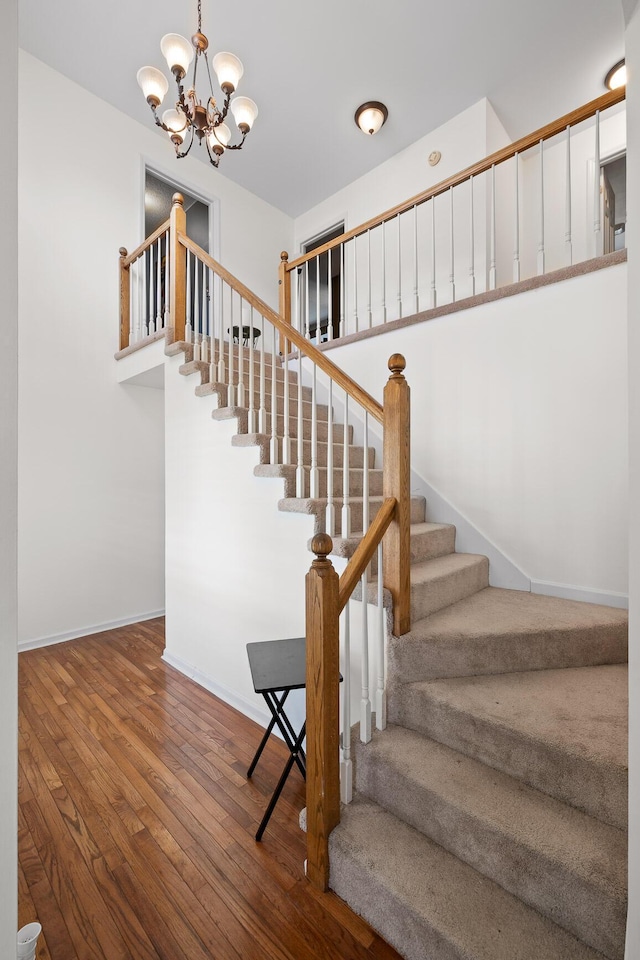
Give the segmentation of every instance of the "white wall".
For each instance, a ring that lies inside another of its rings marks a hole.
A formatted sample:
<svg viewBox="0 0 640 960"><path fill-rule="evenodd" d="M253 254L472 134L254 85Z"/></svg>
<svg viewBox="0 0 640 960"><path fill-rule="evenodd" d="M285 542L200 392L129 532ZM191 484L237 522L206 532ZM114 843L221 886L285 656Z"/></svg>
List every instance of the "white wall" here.
<svg viewBox="0 0 640 960"><path fill-rule="evenodd" d="M638 174L640 167L640 6L636 4L635 13L627 25L625 54L628 73L627 93L628 159L627 205L628 215L628 317L629 421L629 453L630 465L629 488L630 520L629 585L630 638L629 649L629 774L629 897L626 960L636 960L640 955L640 698L637 694L640 690L640 385L638 374L640 367L640 329L637 321L640 316L640 181Z"/></svg>
<svg viewBox="0 0 640 960"><path fill-rule="evenodd" d="M2 183L0 247L0 287L2 291L2 349L0 353L0 519L0 767L2 771L0 779L0 956L9 960L16 957L17 899L17 609L16 557L17 535L17 348L18 316L17 257L17 154L13 146L3 151L0 158L0 175ZM18 95L17 70L17 2L10 0L0 7L0 57L5 69L5 94L10 102L15 103Z"/></svg>
<svg viewBox="0 0 640 960"><path fill-rule="evenodd" d="M237 428L236 421L213 421L211 415L215 400L193 396L197 379L179 376L180 357L168 360L165 372L166 422L166 528L167 550L166 587L167 660L244 712L265 722L267 715L264 701L253 693L245 647L250 642L304 635L304 578L313 558L306 546L313 533L312 517L278 512L278 500L284 494L283 480L256 478L252 471L259 460L258 447L238 448L230 445Z"/></svg>
<svg viewBox="0 0 640 960"><path fill-rule="evenodd" d="M401 352L407 359L406 375L412 391L412 467L534 582L532 589L619 603L627 592L627 520L626 265L621 265L477 307L331 350L331 358L381 401L390 353Z"/></svg>
<svg viewBox="0 0 640 960"><path fill-rule="evenodd" d="M141 240L142 158L204 195L219 201L221 255L226 265L273 305L277 302L277 268L280 250L289 245L293 221L192 157L176 162L171 145L149 127L138 124L25 53L21 53L19 118L20 176L20 454L19 635L22 642L80 635L102 625L147 615L164 608L164 503L163 400L159 392L118 384L113 354L118 347L118 247L134 248ZM57 111L41 111L43 90L49 102L73 104L74 112L92 119L82 137L70 138L67 124L59 124Z"/></svg>

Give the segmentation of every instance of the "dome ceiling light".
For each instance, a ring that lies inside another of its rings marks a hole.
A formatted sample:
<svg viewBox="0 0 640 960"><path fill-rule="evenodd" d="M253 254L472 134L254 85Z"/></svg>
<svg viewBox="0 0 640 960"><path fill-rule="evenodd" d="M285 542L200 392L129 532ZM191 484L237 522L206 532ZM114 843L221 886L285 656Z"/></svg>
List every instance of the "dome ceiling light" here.
<svg viewBox="0 0 640 960"><path fill-rule="evenodd" d="M626 85L626 68L625 61L623 58L611 68L604 79L604 85L609 90L614 90Z"/></svg>
<svg viewBox="0 0 640 960"><path fill-rule="evenodd" d="M355 113L354 119L357 125L365 134L374 135L383 126L387 119L388 115L388 111L386 107L383 103L376 101L369 101L359 106Z"/></svg>
<svg viewBox="0 0 640 960"><path fill-rule="evenodd" d="M177 34L166 34L161 41L161 50L177 83L178 98L173 108L165 110L160 120L156 112L168 91L169 84L163 72L152 66L142 67L137 74L137 80L152 111L156 124L167 132L174 146L178 158L186 157L196 137L200 145L205 142L210 162L217 168L224 150L240 150L258 114L257 104L248 97L232 97L243 74L243 65L236 56L228 52L216 53L211 63L223 95L222 107L218 106L214 93L208 54L208 39L201 31L201 0L198 0L198 28L191 41ZM198 64L204 58L210 93L203 102L197 95L196 84ZM239 142L231 143L232 132L225 122L230 110L240 135ZM193 59L194 64L190 87L185 94L183 81Z"/></svg>

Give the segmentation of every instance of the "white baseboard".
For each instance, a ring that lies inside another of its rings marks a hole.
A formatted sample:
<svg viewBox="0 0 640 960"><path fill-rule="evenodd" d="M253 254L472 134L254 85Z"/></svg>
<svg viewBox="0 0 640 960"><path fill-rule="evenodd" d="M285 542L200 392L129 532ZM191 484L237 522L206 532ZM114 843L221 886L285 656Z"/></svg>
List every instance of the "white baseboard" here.
<svg viewBox="0 0 640 960"><path fill-rule="evenodd" d="M544 595L576 600L589 603L604 605L627 609L629 604L627 595L618 593L612 593L569 585L538 580L531 580L531 592Z"/></svg>
<svg viewBox="0 0 640 960"><path fill-rule="evenodd" d="M158 610L104 623L84 627L64 633L28 640L18 641L18 652L22 652L68 641L115 629L120 627L164 616L165 610Z"/></svg>
<svg viewBox="0 0 640 960"><path fill-rule="evenodd" d="M210 677L191 664L169 652L165 651L162 658L165 662L244 715L258 723L261 727L266 728L270 722L271 718L267 710L261 708L252 701L234 691ZM273 730L274 734L279 735L277 730Z"/></svg>

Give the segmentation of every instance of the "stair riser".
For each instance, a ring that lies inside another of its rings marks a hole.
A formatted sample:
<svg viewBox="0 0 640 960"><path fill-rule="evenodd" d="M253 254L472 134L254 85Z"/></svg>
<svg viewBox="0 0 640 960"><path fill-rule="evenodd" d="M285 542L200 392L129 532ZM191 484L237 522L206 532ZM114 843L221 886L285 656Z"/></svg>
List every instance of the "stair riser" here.
<svg viewBox="0 0 640 960"><path fill-rule="evenodd" d="M517 731L482 718L457 710L447 703L430 696L416 685L408 684L394 687L395 696L389 699L389 720L410 728L523 781L531 786L620 829L626 829L628 779L625 773L610 768L606 763L567 753L546 742L525 737Z"/></svg>
<svg viewBox="0 0 640 960"><path fill-rule="evenodd" d="M455 536L456 532L454 527L446 527L442 529L411 534L411 563L413 564L447 555L455 551Z"/></svg>
<svg viewBox="0 0 640 960"><path fill-rule="evenodd" d="M419 643L394 643L390 652L390 670L400 683L454 677L488 675L545 669L555 669L625 663L627 659L627 630L624 624L607 627L585 627L575 630L530 632L522 636L514 634L492 636L470 643L462 638L423 637Z"/></svg>
<svg viewBox="0 0 640 960"><path fill-rule="evenodd" d="M350 445L349 450L349 465L355 469L362 469L364 462L364 447ZM334 442L333 447L333 462L335 467L343 467L344 447L342 443ZM318 442L317 449L318 466L326 468L328 452L328 446L326 442ZM311 458L311 442L304 440L302 453L304 465L309 465ZM297 438L290 438L291 454L291 463L296 466L298 451ZM375 461L375 452L374 448L369 448L368 455L369 468L373 468ZM279 450L282 451L283 438L279 440Z"/></svg>
<svg viewBox="0 0 640 960"><path fill-rule="evenodd" d="M437 580L426 583L411 583L411 613L412 621L416 621L429 616L437 611L471 595L488 586L488 561L483 557L479 557L473 565L451 573Z"/></svg>
<svg viewBox="0 0 640 960"><path fill-rule="evenodd" d="M238 377L234 375L233 382L234 390L229 392L227 383L220 383L215 380L211 383L196 386L195 390L196 396L205 396L215 390L221 398L220 405L224 406L229 405L228 400L230 392L233 400L237 400L237 393ZM279 405L284 403L284 383L280 380L276 380L276 393ZM289 391L289 401L296 403L297 410L298 387L296 384L290 384ZM307 387L302 387L302 401L311 401L312 393L311 389ZM271 382L268 378L265 388L265 396L271 404ZM259 386L254 392L255 404L259 406ZM246 388L248 397L248 384Z"/></svg>
<svg viewBox="0 0 640 960"><path fill-rule="evenodd" d="M251 414L247 410L248 424L247 432L251 433L256 432L271 434L271 413L266 413L262 417L257 409ZM329 429L327 422L317 420L317 437L318 443L326 443L328 439ZM345 428L343 424L333 424L333 436L334 444L343 442ZM288 422L289 438L297 438L299 434L299 426L297 418L291 417ZM302 435L303 439L311 441L312 425L310 420L304 419L302 425L303 430ZM276 433L278 437L284 437L285 418L279 415L276 419ZM349 425L348 430L349 444L353 438L353 427Z"/></svg>
<svg viewBox="0 0 640 960"><path fill-rule="evenodd" d="M410 523L417 523L424 522L425 508L425 502L423 498L419 497L412 497L410 504ZM351 521L351 531L362 532L363 525L362 518L362 502L355 501L351 503L350 507ZM336 503L336 523L335 536L342 536L342 512L340 503ZM370 502L369 515L370 524L382 505L381 500Z"/></svg>
<svg viewBox="0 0 640 960"><path fill-rule="evenodd" d="M612 960L622 960L619 945L623 943L626 920L626 903L602 890L602 885L571 870L571 865L547 856L543 843L535 850L495 826L471 815L460 805L441 795L437 789L426 791L395 767L392 783L385 773L383 759L379 759L373 751L354 738L353 744L356 769L356 786L359 794L367 796L502 887Z"/></svg>

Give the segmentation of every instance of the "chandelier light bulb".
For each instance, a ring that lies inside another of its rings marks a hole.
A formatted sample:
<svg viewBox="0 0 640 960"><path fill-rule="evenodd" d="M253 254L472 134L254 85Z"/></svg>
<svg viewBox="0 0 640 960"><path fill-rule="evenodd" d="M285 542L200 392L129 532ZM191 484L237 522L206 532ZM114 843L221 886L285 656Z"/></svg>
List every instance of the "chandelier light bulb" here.
<svg viewBox="0 0 640 960"><path fill-rule="evenodd" d="M156 106L161 104L168 90L168 82L164 74L156 68L151 66L144 66L137 71L137 81L147 101Z"/></svg>
<svg viewBox="0 0 640 960"><path fill-rule="evenodd" d="M194 55L194 49L191 41L178 34L173 33L164 35L160 44L162 53L166 60L169 69L174 73L178 72L182 77L186 74Z"/></svg>
<svg viewBox="0 0 640 960"><path fill-rule="evenodd" d="M217 144L226 147L231 139L231 130L224 122L215 127L210 135L210 144L213 148Z"/></svg>
<svg viewBox="0 0 640 960"><path fill-rule="evenodd" d="M182 134L181 139L184 139L184 131L186 130L187 120L184 114L175 109L169 109L164 112L162 116L162 121L169 129L172 134Z"/></svg>
<svg viewBox="0 0 640 960"><path fill-rule="evenodd" d="M238 97L231 101L230 108L239 129L243 132L250 130L258 114L258 108L254 101L247 97Z"/></svg>
<svg viewBox="0 0 640 960"><path fill-rule="evenodd" d="M217 77L220 87L224 93L233 93L236 89L244 71L242 62L234 54L227 52L219 52L213 58L212 65Z"/></svg>

